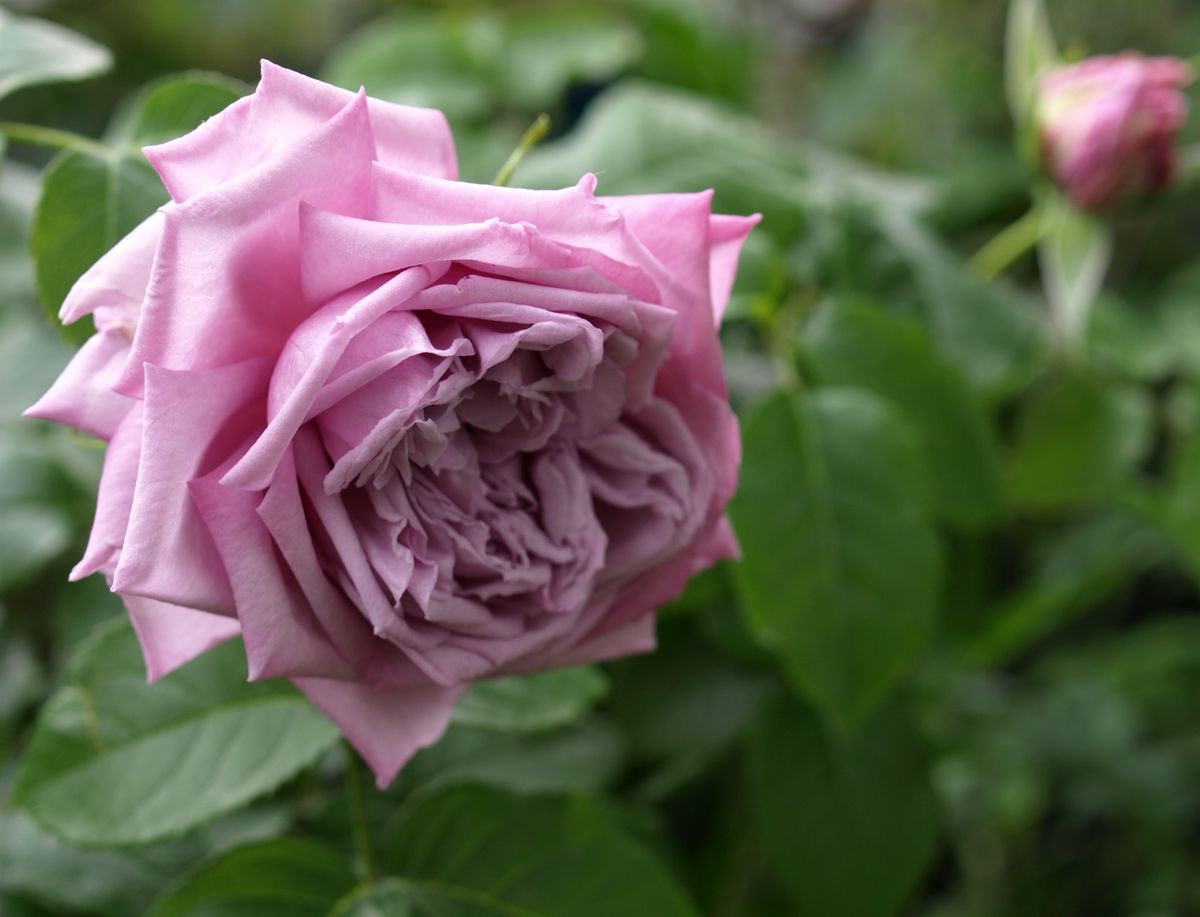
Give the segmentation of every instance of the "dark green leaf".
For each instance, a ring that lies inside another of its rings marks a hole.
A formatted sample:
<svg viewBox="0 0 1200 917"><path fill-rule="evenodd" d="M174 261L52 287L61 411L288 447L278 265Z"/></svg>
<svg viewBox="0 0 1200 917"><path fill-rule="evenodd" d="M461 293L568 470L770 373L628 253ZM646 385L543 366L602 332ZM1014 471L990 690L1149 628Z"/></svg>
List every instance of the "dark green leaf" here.
<svg viewBox="0 0 1200 917"><path fill-rule="evenodd" d="M14 16L0 8L0 98L22 87L35 84L84 79L102 73L111 66L111 57L107 50L89 39L55 24L38 19Z"/></svg>
<svg viewBox="0 0 1200 917"><path fill-rule="evenodd" d="M622 834L596 804L582 798L567 800L510 796L484 788L462 787L424 800L382 844L382 865L409 884L414 903L412 914L448 917L519 914L523 917L625 917L632 914L677 917L697 913L675 880L648 850Z"/></svg>
<svg viewBox="0 0 1200 917"><path fill-rule="evenodd" d="M354 888L355 879L342 857L334 850L314 841L296 838L283 838L237 849L206 866L186 882L159 900L151 911L152 917L310 917L324 917L336 903Z"/></svg>
<svg viewBox="0 0 1200 917"><path fill-rule="evenodd" d="M87 845L140 844L181 833L266 793L310 764L338 738L337 730L285 681L246 684L244 651L238 641L219 647L149 687L136 640L127 623L117 620L103 627L72 661L67 684L43 708L14 790L13 802L31 812L43 826L70 842Z"/></svg>
<svg viewBox="0 0 1200 917"><path fill-rule="evenodd" d="M994 522L1002 510L1002 484L1000 464L987 416L960 372L935 354L919 322L862 302L831 302L821 309L806 330L805 350L821 383L867 388L890 403L920 434L931 475L934 507L947 521L966 528L979 528Z"/></svg>
<svg viewBox="0 0 1200 917"><path fill-rule="evenodd" d="M922 651L933 627L939 586L939 545L927 515L926 475L914 433L874 396L858 390L826 389L811 395L781 393L767 400L747 422L741 489L731 509L745 556L734 572L752 630L779 655L792 681L821 708L844 722L860 721L886 694Z"/></svg>
<svg viewBox="0 0 1200 917"><path fill-rule="evenodd" d="M885 708L851 738L824 726L814 714L792 701L777 703L761 721L752 739L750 754L750 790L754 823L776 879L786 887L796 901L799 913L835 917L888 917L898 913L932 863L940 833L936 803L927 781L927 760L922 744L900 709Z"/></svg>
<svg viewBox="0 0 1200 917"><path fill-rule="evenodd" d="M584 719L565 728L526 736L498 733L488 730L454 726L434 745L418 753L403 771L401 777L415 786L426 788L474 782L522 793L593 791L612 783L623 759L619 736L604 721Z"/></svg>
<svg viewBox="0 0 1200 917"><path fill-rule="evenodd" d="M1090 374L1075 371L1058 374L1041 384L1033 393L1017 421L1015 449L1009 470L1009 495L1014 504L1030 510L1046 510L1095 501L1116 494L1148 447L1151 430L1150 407L1142 390L1107 383Z"/></svg>

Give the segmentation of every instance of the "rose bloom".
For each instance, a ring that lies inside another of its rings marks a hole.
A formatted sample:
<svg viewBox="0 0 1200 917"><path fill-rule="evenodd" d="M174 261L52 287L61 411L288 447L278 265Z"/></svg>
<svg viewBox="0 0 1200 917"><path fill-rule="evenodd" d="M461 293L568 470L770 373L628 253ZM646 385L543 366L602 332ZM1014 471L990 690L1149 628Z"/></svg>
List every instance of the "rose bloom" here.
<svg viewBox="0 0 1200 917"><path fill-rule="evenodd" d="M78 281L61 309L65 323L92 314L97 331L29 414L70 425L109 442L93 531L73 579L100 571L127 605L153 680L235 634L244 639L251 679L288 677L337 724L386 784L413 753L442 734L458 699L474 679L603 660L653 648L654 609L678 595L690 576L737 550L724 510L736 486L741 441L728 401L716 329L731 290L740 248L757 218L712 215L710 193L596 197L591 174L563 191L530 191L458 182L452 137L440 112L400 106L344 91L264 62L258 90L180 139L144 150L173 199L123 239Z"/></svg>
<svg viewBox="0 0 1200 917"><path fill-rule="evenodd" d="M1188 64L1176 58L1147 58L1132 52L1116 56L1097 57L1051 71L1042 81L1035 111L1043 154L1049 173L1079 208L1094 211L1159 190L1170 184L1177 171L1177 135L1187 121L1188 103L1181 90L1192 78Z"/></svg>

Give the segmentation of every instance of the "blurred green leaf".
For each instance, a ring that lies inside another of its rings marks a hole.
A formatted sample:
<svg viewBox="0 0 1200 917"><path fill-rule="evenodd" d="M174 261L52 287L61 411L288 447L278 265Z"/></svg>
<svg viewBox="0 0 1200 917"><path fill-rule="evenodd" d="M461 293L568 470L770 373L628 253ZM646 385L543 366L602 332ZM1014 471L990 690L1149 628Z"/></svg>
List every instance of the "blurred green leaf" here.
<svg viewBox="0 0 1200 917"><path fill-rule="evenodd" d="M18 811L0 811L0 888L25 894L51 907L121 917L143 912L160 890L206 853L206 846L199 838L192 838L132 851L88 850L69 846L46 832L26 813Z"/></svg>
<svg viewBox="0 0 1200 917"><path fill-rule="evenodd" d="M807 326L802 346L821 384L867 388L893 406L920 434L931 477L935 510L947 521L970 530L994 523L1002 512L1002 484L997 447L986 415L959 370L936 355L920 322L862 301L828 301Z"/></svg>
<svg viewBox="0 0 1200 917"><path fill-rule="evenodd" d="M410 11L367 27L338 46L326 62L323 78L353 90L364 84L372 95L398 102L442 108L453 120L480 120L493 109L507 106L533 111L554 106L573 82L609 80L636 61L642 49L638 33L619 17L602 8L543 7L538 9L463 13L460 9L418 13Z"/></svg>
<svg viewBox="0 0 1200 917"><path fill-rule="evenodd" d="M607 693L607 680L598 668L583 666L535 674L486 680L475 683L454 708L453 722L460 725L519 734L545 731L574 722Z"/></svg>
<svg viewBox="0 0 1200 917"><path fill-rule="evenodd" d="M251 87L240 81L215 73L191 71L168 76L151 83L138 93L123 116L116 118L107 138L114 146L151 145L180 137L251 91Z"/></svg>
<svg viewBox="0 0 1200 917"><path fill-rule="evenodd" d="M921 181L890 175L853 160L811 147L802 148L779 141L758 121L697 95L625 80L602 95L588 109L581 124L566 137L533 150L521 166L520 180L524 186L545 188L572 185L583 172L596 171L604 194L624 194L715 189L714 208L722 212L763 212L765 229L778 239L793 239L804 226L808 209L863 205L873 211L914 213L931 204L930 188Z"/></svg>
<svg viewBox="0 0 1200 917"><path fill-rule="evenodd" d="M325 917L339 900L355 887L356 880L340 853L320 843L302 838L283 838L240 848L205 866L177 888L162 897L149 912L154 917L310 917Z"/></svg>
<svg viewBox="0 0 1200 917"><path fill-rule="evenodd" d="M635 914L659 917L686 917L697 913L684 892L652 853L620 832L596 803L583 798L561 799L517 797L481 788L464 786L423 800L381 844L379 860L388 873L402 877L411 892L413 914L448 917L521 914L530 917L624 917Z"/></svg>
<svg viewBox="0 0 1200 917"><path fill-rule="evenodd" d="M39 297L53 319L74 282L117 242L168 199L160 179L146 161L115 150L103 157L83 152L66 151L55 158L48 167L33 224L31 243L36 265ZM64 333L77 344L90 335L89 322L80 322Z"/></svg>
<svg viewBox="0 0 1200 917"><path fill-rule="evenodd" d="M1116 495L1149 446L1152 429L1150 406L1143 390L1111 384L1083 371L1064 371L1045 380L1032 393L1016 421L1015 442L1009 470L1009 495L1015 506L1030 510L1048 510L1092 502Z"/></svg>
<svg viewBox="0 0 1200 917"><path fill-rule="evenodd" d="M955 363L982 393L996 399L1012 394L1027 385L1037 369L1044 352L1043 336L1034 316L1034 304L998 283L982 283L968 273L958 256L938 240L919 222L893 210L882 213L879 225L889 243L911 268L920 299L920 306L938 353Z"/></svg>
<svg viewBox="0 0 1200 917"><path fill-rule="evenodd" d="M34 18L19 17L0 9L0 98L27 85L84 79L104 72L112 65L109 51L85 37L55 24Z"/></svg>
<svg viewBox="0 0 1200 917"><path fill-rule="evenodd" d="M1050 535L1034 546L1032 564L1024 571L1015 590L994 607L967 651L974 664L992 667L1004 665L1077 618L1093 610L1131 584L1135 578L1167 557L1167 546L1148 523L1125 511L1107 510L1077 520Z"/></svg>
<svg viewBox="0 0 1200 917"><path fill-rule="evenodd" d="M1058 62L1058 51L1043 0L1009 0L1006 40L1005 65L1006 88L1010 109L1017 124L1022 125L1028 120L1042 74Z"/></svg>
<svg viewBox="0 0 1200 917"><path fill-rule="evenodd" d="M101 628L71 662L66 685L43 707L13 793L13 803L28 810L43 826L69 842L86 845L116 845L145 843L184 832L275 788L305 767L338 739L337 730L285 681L246 684L244 651L237 641L211 651L150 687L136 639L129 625L119 619Z"/></svg>
<svg viewBox="0 0 1200 917"><path fill-rule="evenodd" d="M430 917L438 917L438 911L418 910L420 894L415 894L411 886L402 880L387 878L368 886L361 886L339 901L329 913L328 917L419 917L427 912ZM471 911L472 917L480 917L486 911Z"/></svg>
<svg viewBox="0 0 1200 917"><path fill-rule="evenodd" d="M1067 348L1079 348L1087 331L1091 309L1102 286L1112 257L1114 241L1111 230L1098 219L1073 207L1067 199L1056 191L1047 191L1042 194L1039 208L1045 227L1038 246L1039 261L1045 290L1056 325Z"/></svg>
<svg viewBox="0 0 1200 917"><path fill-rule="evenodd" d="M854 737L841 736L796 702L779 701L761 720L751 740L749 776L752 818L774 876L793 896L799 913L836 917L887 917L898 914L932 864L940 836L938 808L927 779L927 757L921 741L898 707L882 708Z"/></svg>
<svg viewBox="0 0 1200 917"><path fill-rule="evenodd" d="M753 413L745 427L745 460L740 491L731 508L745 557L733 570L752 631L780 657L792 681L823 710L845 723L858 723L883 699L924 647L933 629L939 588L940 548L927 514L927 477L915 435L878 397L861 390L825 389L811 395L782 393L772 397Z"/></svg>

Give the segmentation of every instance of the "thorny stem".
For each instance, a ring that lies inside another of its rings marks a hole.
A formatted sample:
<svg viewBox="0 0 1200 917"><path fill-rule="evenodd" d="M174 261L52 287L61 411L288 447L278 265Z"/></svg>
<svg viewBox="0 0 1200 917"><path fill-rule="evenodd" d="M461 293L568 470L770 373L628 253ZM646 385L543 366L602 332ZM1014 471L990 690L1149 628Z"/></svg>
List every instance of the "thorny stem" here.
<svg viewBox="0 0 1200 917"><path fill-rule="evenodd" d="M526 130L515 148L497 173L491 184L498 186L507 186L511 180L516 170L528 152L545 137L550 127L550 117L542 112Z"/></svg>

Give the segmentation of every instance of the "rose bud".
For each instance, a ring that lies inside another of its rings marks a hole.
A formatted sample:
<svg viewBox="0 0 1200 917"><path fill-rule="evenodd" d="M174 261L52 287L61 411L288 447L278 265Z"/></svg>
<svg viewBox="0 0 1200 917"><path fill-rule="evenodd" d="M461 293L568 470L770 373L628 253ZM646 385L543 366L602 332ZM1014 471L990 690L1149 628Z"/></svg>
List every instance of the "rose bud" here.
<svg viewBox="0 0 1200 917"><path fill-rule="evenodd" d="M1176 58L1149 58L1130 52L1115 56L1096 57L1051 71L1042 80L1034 113L1046 169L1077 207L1094 212L1162 189L1169 185L1177 172L1177 136L1187 119L1188 103L1181 90L1191 80L1192 72L1186 63Z"/></svg>
<svg viewBox="0 0 1200 917"><path fill-rule="evenodd" d="M97 330L30 414L71 425L108 442L94 528L74 578L101 572L128 607L152 680L236 634L244 640L251 679L289 677L336 723L386 784L413 753L441 736L459 697L477 679L608 659L653 648L655 609L679 594L690 576L738 550L724 513L737 481L741 440L728 400L717 331L743 242L757 219L712 215L709 193L598 197L590 174L563 191L531 191L458 182L452 137L441 113L369 99L264 63L258 90L180 139L145 150L173 199L116 245L77 282L61 309L66 323L92 314Z"/></svg>

